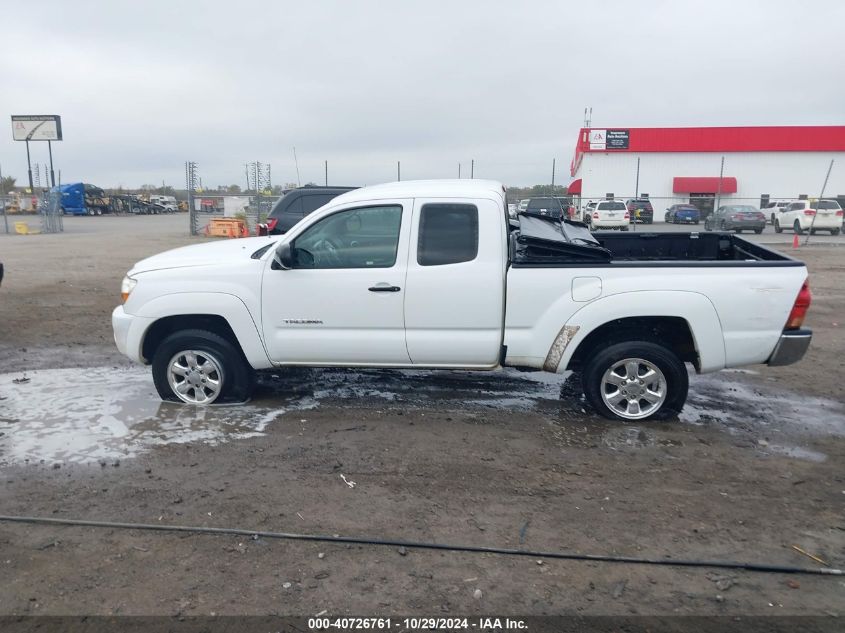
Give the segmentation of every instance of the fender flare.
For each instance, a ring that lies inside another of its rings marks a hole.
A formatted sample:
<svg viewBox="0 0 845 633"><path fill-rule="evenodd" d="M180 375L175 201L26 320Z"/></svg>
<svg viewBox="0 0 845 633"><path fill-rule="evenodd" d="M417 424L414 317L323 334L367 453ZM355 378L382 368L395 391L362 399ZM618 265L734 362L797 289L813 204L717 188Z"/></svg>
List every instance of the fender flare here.
<svg viewBox="0 0 845 633"><path fill-rule="evenodd" d="M147 302L136 311L136 315L145 319L146 326L140 334L141 345L148 329L156 321L167 317L191 314L202 314L218 316L226 320L233 332L249 364L255 369L268 368L272 366L257 325L251 313L241 298L227 293L203 292L163 294Z"/></svg>
<svg viewBox="0 0 845 633"><path fill-rule="evenodd" d="M700 293L685 291L634 291L608 295L586 305L571 316L561 329L551 347L544 365L545 370L555 372L565 370L581 343L596 329L614 320L632 317L674 317L684 319L689 326L699 359L701 373L725 368L726 351L721 322L715 307L707 296Z"/></svg>

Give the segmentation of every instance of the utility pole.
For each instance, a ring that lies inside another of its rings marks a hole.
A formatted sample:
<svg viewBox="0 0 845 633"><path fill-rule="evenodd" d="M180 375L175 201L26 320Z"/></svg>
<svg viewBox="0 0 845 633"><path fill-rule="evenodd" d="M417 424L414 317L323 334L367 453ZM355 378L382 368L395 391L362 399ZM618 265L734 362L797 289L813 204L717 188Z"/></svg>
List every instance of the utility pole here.
<svg viewBox="0 0 845 633"><path fill-rule="evenodd" d="M327 160L324 161L325 169L325 186L328 186L328 165Z"/></svg>
<svg viewBox="0 0 845 633"><path fill-rule="evenodd" d="M397 181L401 181L401 161L397 161Z"/></svg>
<svg viewBox="0 0 845 633"><path fill-rule="evenodd" d="M638 155L637 162L635 188L634 217L632 218L633 222L633 230L636 231L636 201L639 197L639 186L640 164L640 158Z"/></svg>
<svg viewBox="0 0 845 633"><path fill-rule="evenodd" d="M461 179L461 164L462 163L458 162L458 179Z"/></svg>
<svg viewBox="0 0 845 633"><path fill-rule="evenodd" d="M297 156L295 146L293 146L293 151L295 162L297 177L297 186L301 188L301 182Z"/></svg>
<svg viewBox="0 0 845 633"><path fill-rule="evenodd" d="M722 186L724 167L725 159L724 154L721 158L721 163L720 174L717 189L716 205L713 210L713 212L717 211L720 206L720 202Z"/></svg>
<svg viewBox="0 0 845 633"><path fill-rule="evenodd" d="M472 159L471 164L471 179L474 179L474 159Z"/></svg>
<svg viewBox="0 0 845 633"><path fill-rule="evenodd" d="M555 183L556 160L555 157L554 159L553 157L552 172L552 177L551 181L552 185L552 195L554 195Z"/></svg>
<svg viewBox="0 0 845 633"><path fill-rule="evenodd" d="M817 201L817 205L816 212L813 216L811 221L811 225L804 243L806 246L811 236L813 233L814 223L819 211L822 198L826 189L831 171L834 163L834 159L831 159L824 182L821 192Z"/></svg>

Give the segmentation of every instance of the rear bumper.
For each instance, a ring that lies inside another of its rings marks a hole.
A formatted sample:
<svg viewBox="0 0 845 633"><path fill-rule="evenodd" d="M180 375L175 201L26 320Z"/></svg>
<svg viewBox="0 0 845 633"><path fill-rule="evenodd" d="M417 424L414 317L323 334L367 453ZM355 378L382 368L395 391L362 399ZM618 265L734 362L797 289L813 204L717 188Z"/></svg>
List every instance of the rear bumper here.
<svg viewBox="0 0 845 633"><path fill-rule="evenodd" d="M792 364L801 360L805 354L810 344L812 337L812 332L807 329L801 329L799 330L783 332L771 356L766 363L771 366L782 366Z"/></svg>

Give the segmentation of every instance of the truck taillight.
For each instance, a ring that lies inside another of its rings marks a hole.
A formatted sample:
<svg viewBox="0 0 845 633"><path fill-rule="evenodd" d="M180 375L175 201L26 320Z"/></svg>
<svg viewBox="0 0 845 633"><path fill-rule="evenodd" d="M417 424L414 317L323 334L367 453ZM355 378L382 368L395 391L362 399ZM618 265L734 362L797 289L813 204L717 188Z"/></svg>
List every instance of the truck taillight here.
<svg viewBox="0 0 845 633"><path fill-rule="evenodd" d="M811 303L811 294L808 280L805 280L801 288L795 301L786 324L785 329L789 330L794 329L800 329L803 323Z"/></svg>
<svg viewBox="0 0 845 633"><path fill-rule="evenodd" d="M278 220L277 218L268 218L268 219L266 223L268 231L268 232L272 232L276 227Z"/></svg>
<svg viewBox="0 0 845 633"><path fill-rule="evenodd" d="M844 210L839 210L834 214L838 217L843 217L843 215L845 212L842 211Z"/></svg>
<svg viewBox="0 0 845 633"><path fill-rule="evenodd" d="M630 214L627 210L624 215L624 219L629 220L630 220Z"/></svg>
<svg viewBox="0 0 845 633"><path fill-rule="evenodd" d="M595 219L599 219L599 217L600 217L598 212L594 212L592 216Z"/></svg>
<svg viewBox="0 0 845 633"><path fill-rule="evenodd" d="M814 216L816 212L814 209L805 209L803 213L804 213L805 216Z"/></svg>

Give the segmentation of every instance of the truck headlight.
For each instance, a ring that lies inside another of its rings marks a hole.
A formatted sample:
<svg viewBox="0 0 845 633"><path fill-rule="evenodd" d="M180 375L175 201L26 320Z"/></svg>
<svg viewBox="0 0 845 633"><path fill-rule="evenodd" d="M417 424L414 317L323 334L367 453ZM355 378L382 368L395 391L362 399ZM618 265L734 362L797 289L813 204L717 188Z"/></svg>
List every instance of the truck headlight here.
<svg viewBox="0 0 845 633"><path fill-rule="evenodd" d="M137 284L137 280L126 275L123 279L121 285L121 296L124 304Z"/></svg>

